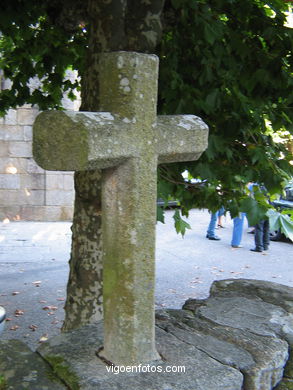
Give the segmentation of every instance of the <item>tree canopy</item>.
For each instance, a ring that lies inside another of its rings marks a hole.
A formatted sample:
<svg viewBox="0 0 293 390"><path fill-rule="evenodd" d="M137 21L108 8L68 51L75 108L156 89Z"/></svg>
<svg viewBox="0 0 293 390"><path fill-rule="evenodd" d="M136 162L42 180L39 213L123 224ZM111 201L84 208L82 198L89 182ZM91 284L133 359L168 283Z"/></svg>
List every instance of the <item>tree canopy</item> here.
<svg viewBox="0 0 293 390"><path fill-rule="evenodd" d="M293 132L293 64L292 60L293 30L286 23L286 14L290 9L290 3L282 0L166 0L160 18L162 23L161 38L153 51L160 57L159 99L158 112L165 114L194 114L199 116L210 126L209 148L197 162L163 165L159 169L158 195L166 199L172 197L179 200L184 216L191 207L204 207L217 211L223 204L234 216L240 209L247 212L252 221L262 217L267 211L266 199L260 195L253 199L248 195L247 182L263 183L271 195L281 192L283 181L293 176L292 156L286 145ZM61 98L65 92L74 99L74 90L80 90L80 81L72 82L63 77L67 68L76 69L82 81L87 65L85 59L88 46L90 16L83 1L65 1L3 0L0 5L0 67L5 77L12 81L11 89L0 92L0 109L2 113L13 107L28 103L37 105L42 109L61 108ZM121 20L121 14L126 20L125 27L135 29L135 18L139 10L133 1L113 1L117 6L111 8L111 12L117 12L117 20ZM138 49L148 52L149 48L130 41L121 49ZM35 76L43 82L38 89L30 88L30 82ZM157 35L157 21L151 18L148 22L150 31ZM119 35L123 28L118 24L112 28L112 36ZM187 183L181 176L186 169L190 178L197 179ZM127 12L119 14L121 5L128 3ZM180 217L177 212L177 225L184 230ZM147 2L155 8L161 0ZM105 0L95 2L106 7ZM105 50L101 44L96 50Z"/></svg>

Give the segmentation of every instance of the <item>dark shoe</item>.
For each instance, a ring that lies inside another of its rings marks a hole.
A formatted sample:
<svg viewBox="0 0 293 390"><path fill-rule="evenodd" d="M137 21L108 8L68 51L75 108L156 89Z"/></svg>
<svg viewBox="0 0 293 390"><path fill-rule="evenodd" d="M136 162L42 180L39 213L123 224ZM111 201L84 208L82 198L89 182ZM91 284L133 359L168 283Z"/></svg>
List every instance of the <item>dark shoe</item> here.
<svg viewBox="0 0 293 390"><path fill-rule="evenodd" d="M241 245L231 245L233 249L234 248L243 248L243 246Z"/></svg>
<svg viewBox="0 0 293 390"><path fill-rule="evenodd" d="M250 251L257 252L262 252L262 250L261 249L253 248L254 249L250 249Z"/></svg>
<svg viewBox="0 0 293 390"><path fill-rule="evenodd" d="M249 233L247 234L255 234L255 229L252 230L247 232Z"/></svg>
<svg viewBox="0 0 293 390"><path fill-rule="evenodd" d="M269 247L264 247L264 251L268 251L269 249Z"/></svg>
<svg viewBox="0 0 293 390"><path fill-rule="evenodd" d="M207 234L206 238L208 238L210 240L217 240L215 241L221 240L221 238L217 236L208 236Z"/></svg>
<svg viewBox="0 0 293 390"><path fill-rule="evenodd" d="M219 224L218 225L217 224L218 228L225 228L223 225Z"/></svg>

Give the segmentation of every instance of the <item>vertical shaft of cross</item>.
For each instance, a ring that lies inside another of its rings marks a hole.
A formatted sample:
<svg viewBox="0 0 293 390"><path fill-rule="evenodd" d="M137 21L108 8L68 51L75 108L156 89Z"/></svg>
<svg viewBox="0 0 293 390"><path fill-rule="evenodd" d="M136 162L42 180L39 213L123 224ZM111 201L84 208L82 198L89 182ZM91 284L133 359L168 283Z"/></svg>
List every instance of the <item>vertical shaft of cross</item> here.
<svg viewBox="0 0 293 390"><path fill-rule="evenodd" d="M105 247L103 272L104 278L104 350L103 355L109 360L117 364L134 364L140 362L149 362L157 358L155 347L154 326L155 239L155 235L156 173L157 166L156 161L147 161L147 170L137 159L131 159L118 167L104 171L103 190L103 243Z"/></svg>
<svg viewBox="0 0 293 390"><path fill-rule="evenodd" d="M131 157L118 166L103 171L102 199L103 217L102 223L104 255L103 273L104 329L104 347L103 356L116 364L132 364L151 361L157 359L158 355L155 348L154 321L155 248L156 196L156 182L157 156L154 149L153 123L156 117L157 73L157 62L155 57L145 56L126 56L122 53L120 57L114 57L113 63L107 57L106 68L101 65L101 87L102 109L118 114L124 122L129 122L129 131L136 139L138 157ZM120 88L121 92L118 96L119 101L115 101L115 92ZM144 141L140 146L139 138ZM146 147L145 139L149 140Z"/></svg>

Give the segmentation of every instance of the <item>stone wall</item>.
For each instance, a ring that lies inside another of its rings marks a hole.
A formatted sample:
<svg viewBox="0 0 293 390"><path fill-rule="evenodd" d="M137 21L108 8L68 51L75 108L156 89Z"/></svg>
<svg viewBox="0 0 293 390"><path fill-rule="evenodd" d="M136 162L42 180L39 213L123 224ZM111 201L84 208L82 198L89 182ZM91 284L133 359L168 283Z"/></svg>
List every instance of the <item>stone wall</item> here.
<svg viewBox="0 0 293 390"><path fill-rule="evenodd" d="M38 110L27 105L17 109L11 109L5 117L0 119L0 220L8 219L13 220L50 221L57 221L68 220L72 219L74 194L73 187L73 173L67 172L45 171L37 165L32 156L32 125L37 114Z"/></svg>

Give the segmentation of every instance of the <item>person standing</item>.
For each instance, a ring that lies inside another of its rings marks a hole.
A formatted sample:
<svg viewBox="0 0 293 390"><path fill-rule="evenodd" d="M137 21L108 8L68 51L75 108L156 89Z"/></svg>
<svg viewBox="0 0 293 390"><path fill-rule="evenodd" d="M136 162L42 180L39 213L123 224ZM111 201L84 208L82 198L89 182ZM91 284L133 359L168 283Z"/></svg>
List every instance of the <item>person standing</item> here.
<svg viewBox="0 0 293 390"><path fill-rule="evenodd" d="M242 246L240 245L242 238L244 221L245 219L245 213L241 212L237 217L233 218L233 230L231 244L232 248L241 248Z"/></svg>
<svg viewBox="0 0 293 390"><path fill-rule="evenodd" d="M224 207L220 207L222 208L220 209L214 213L211 214L211 217L209 225L207 231L206 238L208 238L210 240L221 240L221 238L215 234L216 224L219 216L220 216L224 215L225 211Z"/></svg>
<svg viewBox="0 0 293 390"><path fill-rule="evenodd" d="M260 221L255 225L255 233L254 238L255 244L255 248L251 249L251 251L255 252L259 252L266 251L269 249L270 239L270 233L269 220L265 219Z"/></svg>
<svg viewBox="0 0 293 390"><path fill-rule="evenodd" d="M270 229L269 220L266 216L265 218L261 220L255 225L254 236L255 247L250 250L254 252L259 252L266 251L269 249L270 239ZM270 203L270 201L266 188L262 185L258 186L259 185L255 184L257 187L257 190L261 191L265 196L267 198L267 202Z"/></svg>

